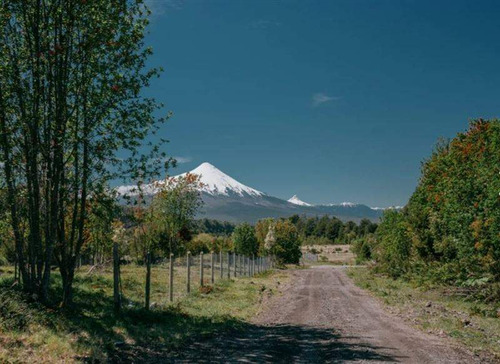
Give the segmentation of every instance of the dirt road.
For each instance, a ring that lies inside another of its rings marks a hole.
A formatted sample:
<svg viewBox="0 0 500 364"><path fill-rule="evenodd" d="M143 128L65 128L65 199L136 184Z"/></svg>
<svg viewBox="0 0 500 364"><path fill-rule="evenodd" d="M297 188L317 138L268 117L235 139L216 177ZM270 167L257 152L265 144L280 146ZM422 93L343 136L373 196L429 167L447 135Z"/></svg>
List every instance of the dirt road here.
<svg viewBox="0 0 500 364"><path fill-rule="evenodd" d="M316 267L316 268L292 271L292 283L284 291L282 295L274 297L253 323L239 330L192 344L189 350L174 361L221 362L297 362L301 363L324 362L394 362L417 363L469 363L480 362L479 358L464 350L452 346L448 341L421 332L406 325L401 319L386 312L376 300L354 285L346 275L345 270L339 267Z"/></svg>

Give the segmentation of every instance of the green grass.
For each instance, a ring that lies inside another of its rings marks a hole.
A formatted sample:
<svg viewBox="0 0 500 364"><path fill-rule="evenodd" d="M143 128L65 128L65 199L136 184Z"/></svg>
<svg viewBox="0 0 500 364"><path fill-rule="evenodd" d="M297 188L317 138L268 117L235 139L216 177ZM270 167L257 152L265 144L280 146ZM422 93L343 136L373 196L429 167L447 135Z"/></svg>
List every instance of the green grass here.
<svg viewBox="0 0 500 364"><path fill-rule="evenodd" d="M24 295L16 287L12 287L12 269L3 267L0 277L0 362L48 362L103 361L109 360L132 361L151 352L168 352L179 350L191 340L196 340L218 332L242 326L258 312L263 295L276 293L279 285L287 279L287 274L282 271L262 274L256 277L221 280L208 289L209 293L201 293L199 289L199 277L193 269L192 294L186 295L185 290L185 268L176 269L175 299L173 303L168 302L168 273L165 267L154 267L152 271L151 311L142 309L145 273L145 267L125 266L122 270L122 283L125 300L123 314L115 315L112 309L112 271L106 270L87 275L87 268L81 269L75 280L75 303L73 311L65 311L40 305ZM60 279L55 273L52 297L59 297Z"/></svg>
<svg viewBox="0 0 500 364"><path fill-rule="evenodd" d="M452 294L450 289L445 287L432 287L423 288L411 282L400 280L395 280L385 276L372 273L368 268L352 268L348 270L348 274L358 286L368 290L378 297L395 312L400 315L413 325L427 332L452 337L463 345L476 352L485 352L490 353L500 359L500 318L496 315L500 307L498 303L488 304L468 299L464 297Z"/></svg>

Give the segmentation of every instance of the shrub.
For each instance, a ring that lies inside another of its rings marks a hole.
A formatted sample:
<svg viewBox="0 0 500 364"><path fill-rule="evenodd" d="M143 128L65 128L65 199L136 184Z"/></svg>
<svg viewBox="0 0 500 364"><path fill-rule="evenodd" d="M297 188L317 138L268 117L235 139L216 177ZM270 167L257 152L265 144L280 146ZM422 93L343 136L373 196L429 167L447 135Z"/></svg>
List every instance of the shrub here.
<svg viewBox="0 0 500 364"><path fill-rule="evenodd" d="M215 239L212 235L205 233L201 233L196 235L193 239L186 244L186 249L190 251L194 255L202 253L200 252L207 253L212 250L213 243Z"/></svg>
<svg viewBox="0 0 500 364"><path fill-rule="evenodd" d="M400 276L408 271L409 265L409 260L411 252L411 242L407 233L408 226L404 218L403 214L394 210L387 210L384 214L377 230L377 235L378 241L373 252L377 261L381 267L385 271L395 278Z"/></svg>
<svg viewBox="0 0 500 364"><path fill-rule="evenodd" d="M372 248L375 244L375 234L369 234L364 237L356 239L352 245L352 250L356 255L356 262L361 263L372 259Z"/></svg>
<svg viewBox="0 0 500 364"><path fill-rule="evenodd" d="M300 250L300 241L297 229L289 220L277 220L270 228L270 230L266 239L266 248L269 254L275 257L277 264L298 264L302 254Z"/></svg>

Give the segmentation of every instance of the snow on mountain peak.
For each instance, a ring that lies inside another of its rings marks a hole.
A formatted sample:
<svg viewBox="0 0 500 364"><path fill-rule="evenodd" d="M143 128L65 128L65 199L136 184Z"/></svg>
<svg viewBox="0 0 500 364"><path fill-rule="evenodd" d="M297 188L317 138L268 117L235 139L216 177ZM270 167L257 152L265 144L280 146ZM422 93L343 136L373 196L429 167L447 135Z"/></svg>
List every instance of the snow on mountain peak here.
<svg viewBox="0 0 500 364"><path fill-rule="evenodd" d="M359 206L359 204L350 202L343 202L339 204L333 203L328 204L325 206L333 206L350 207L355 207Z"/></svg>
<svg viewBox="0 0 500 364"><path fill-rule="evenodd" d="M342 202L340 205L344 207L354 207L358 205L358 204L350 202Z"/></svg>
<svg viewBox="0 0 500 364"><path fill-rule="evenodd" d="M295 195L288 199L288 203L289 202L296 205L305 206L312 206L312 205L303 201L299 199L297 195Z"/></svg>
<svg viewBox="0 0 500 364"><path fill-rule="evenodd" d="M246 194L254 196L262 196L264 193L247 186L237 181L208 162L204 162L190 172L192 174L200 175L200 182L204 185L200 190L213 195L229 195L231 192L240 195Z"/></svg>
<svg viewBox="0 0 500 364"><path fill-rule="evenodd" d="M261 196L265 195L264 193L242 184L226 174L213 165L207 162L204 162L188 173L199 175L202 186L199 190L212 195L224 195L237 194L241 196L245 194L253 196ZM135 195L139 194L136 186L121 186L116 189L119 194L124 195ZM158 188L153 184L143 185L143 192L147 195L152 195L158 192ZM174 179L181 176L185 176L186 172L171 178Z"/></svg>
<svg viewBox="0 0 500 364"><path fill-rule="evenodd" d="M403 206L390 206L388 207L371 207L372 210L378 210L382 211L389 210L399 210L403 209Z"/></svg>

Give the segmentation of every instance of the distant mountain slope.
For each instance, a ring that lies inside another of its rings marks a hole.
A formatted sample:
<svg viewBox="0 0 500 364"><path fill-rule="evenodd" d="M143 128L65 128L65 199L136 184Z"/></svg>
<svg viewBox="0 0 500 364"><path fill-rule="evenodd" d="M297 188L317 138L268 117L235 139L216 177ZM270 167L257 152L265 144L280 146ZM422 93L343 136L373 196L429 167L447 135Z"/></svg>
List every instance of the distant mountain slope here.
<svg viewBox="0 0 500 364"><path fill-rule="evenodd" d="M297 195L295 195L288 199L288 203L289 202L296 205L305 206L312 206L312 205L303 201L299 199Z"/></svg>
<svg viewBox="0 0 500 364"><path fill-rule="evenodd" d="M349 203L322 205L312 205L302 201L296 196L287 201L266 194L243 184L221 171L210 163L205 162L189 173L198 174L203 185L201 189L204 206L200 212L199 217L235 222L245 222L254 223L260 219L268 217L278 218L290 216L296 214L308 216L321 216L326 215L335 216L344 221L352 220L357 221L366 218L376 222L382 214L383 210L379 209L374 209L362 204ZM138 194L134 186L121 186L116 189L120 195L137 196ZM157 191L152 184L143 187L146 197L154 195Z"/></svg>

